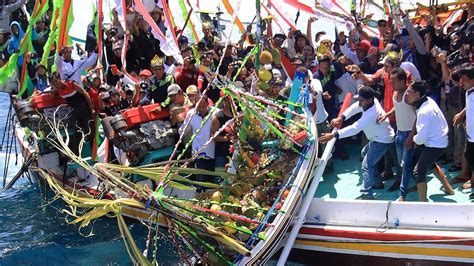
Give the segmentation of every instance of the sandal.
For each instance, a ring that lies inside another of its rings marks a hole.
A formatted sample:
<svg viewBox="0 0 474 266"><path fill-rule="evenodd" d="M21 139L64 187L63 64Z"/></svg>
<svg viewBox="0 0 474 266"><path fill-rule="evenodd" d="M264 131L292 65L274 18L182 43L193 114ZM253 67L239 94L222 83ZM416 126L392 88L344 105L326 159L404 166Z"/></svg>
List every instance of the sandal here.
<svg viewBox="0 0 474 266"><path fill-rule="evenodd" d="M471 189L474 182L473 182L469 180L470 181L465 182L462 186L462 189Z"/></svg>

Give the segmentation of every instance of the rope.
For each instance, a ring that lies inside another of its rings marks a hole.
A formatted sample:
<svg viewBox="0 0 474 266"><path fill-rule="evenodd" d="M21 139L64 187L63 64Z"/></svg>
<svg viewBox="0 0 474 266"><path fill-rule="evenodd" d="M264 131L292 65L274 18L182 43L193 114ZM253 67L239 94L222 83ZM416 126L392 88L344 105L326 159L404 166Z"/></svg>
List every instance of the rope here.
<svg viewBox="0 0 474 266"><path fill-rule="evenodd" d="M376 230L378 232L386 232L389 228L389 212L392 202L391 200L387 202L387 204L385 216L386 219L385 222L378 226Z"/></svg>
<svg viewBox="0 0 474 266"><path fill-rule="evenodd" d="M5 121L4 130L2 138L2 141L0 145L0 151L2 150L5 139L6 134L8 130L7 128L9 125L10 118L12 113L13 106L11 100L10 103L9 109L7 115L7 117Z"/></svg>

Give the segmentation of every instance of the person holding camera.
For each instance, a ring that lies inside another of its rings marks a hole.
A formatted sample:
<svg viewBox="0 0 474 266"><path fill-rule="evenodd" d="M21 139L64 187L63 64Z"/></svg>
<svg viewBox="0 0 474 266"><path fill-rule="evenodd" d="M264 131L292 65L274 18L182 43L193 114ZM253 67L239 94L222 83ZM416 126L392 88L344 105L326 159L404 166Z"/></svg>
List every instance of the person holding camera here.
<svg viewBox="0 0 474 266"><path fill-rule="evenodd" d="M194 85L198 83L198 68L195 66L196 62L195 58L191 55L189 55L183 58L183 66L176 69L175 75L174 76L177 84L182 88L186 88L191 85Z"/></svg>

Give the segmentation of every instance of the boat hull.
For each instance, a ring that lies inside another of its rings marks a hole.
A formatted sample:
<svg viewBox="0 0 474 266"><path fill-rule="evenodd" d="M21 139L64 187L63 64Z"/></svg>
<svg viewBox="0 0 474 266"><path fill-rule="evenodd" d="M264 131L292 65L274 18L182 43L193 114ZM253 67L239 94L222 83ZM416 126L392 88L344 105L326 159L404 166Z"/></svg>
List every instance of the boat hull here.
<svg viewBox="0 0 474 266"><path fill-rule="evenodd" d="M404 260L408 262L414 261L448 262L474 264L474 204L430 203L374 201L349 201L314 199L306 218L306 223L300 230L293 249L314 252L313 256L319 256L324 253L346 254L376 258L390 259L394 261Z"/></svg>

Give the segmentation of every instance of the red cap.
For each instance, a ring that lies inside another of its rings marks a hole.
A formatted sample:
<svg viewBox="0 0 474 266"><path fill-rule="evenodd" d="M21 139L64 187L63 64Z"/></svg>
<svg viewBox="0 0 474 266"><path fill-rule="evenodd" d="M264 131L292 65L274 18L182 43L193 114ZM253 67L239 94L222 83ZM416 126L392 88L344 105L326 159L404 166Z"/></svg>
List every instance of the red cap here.
<svg viewBox="0 0 474 266"><path fill-rule="evenodd" d="M151 77L152 75L151 71L147 69L142 70L139 74L139 76Z"/></svg>
<svg viewBox="0 0 474 266"><path fill-rule="evenodd" d="M357 50L363 50L367 52L368 52L371 47L371 45L369 41L368 40L364 40L360 42L355 45L354 49Z"/></svg>

